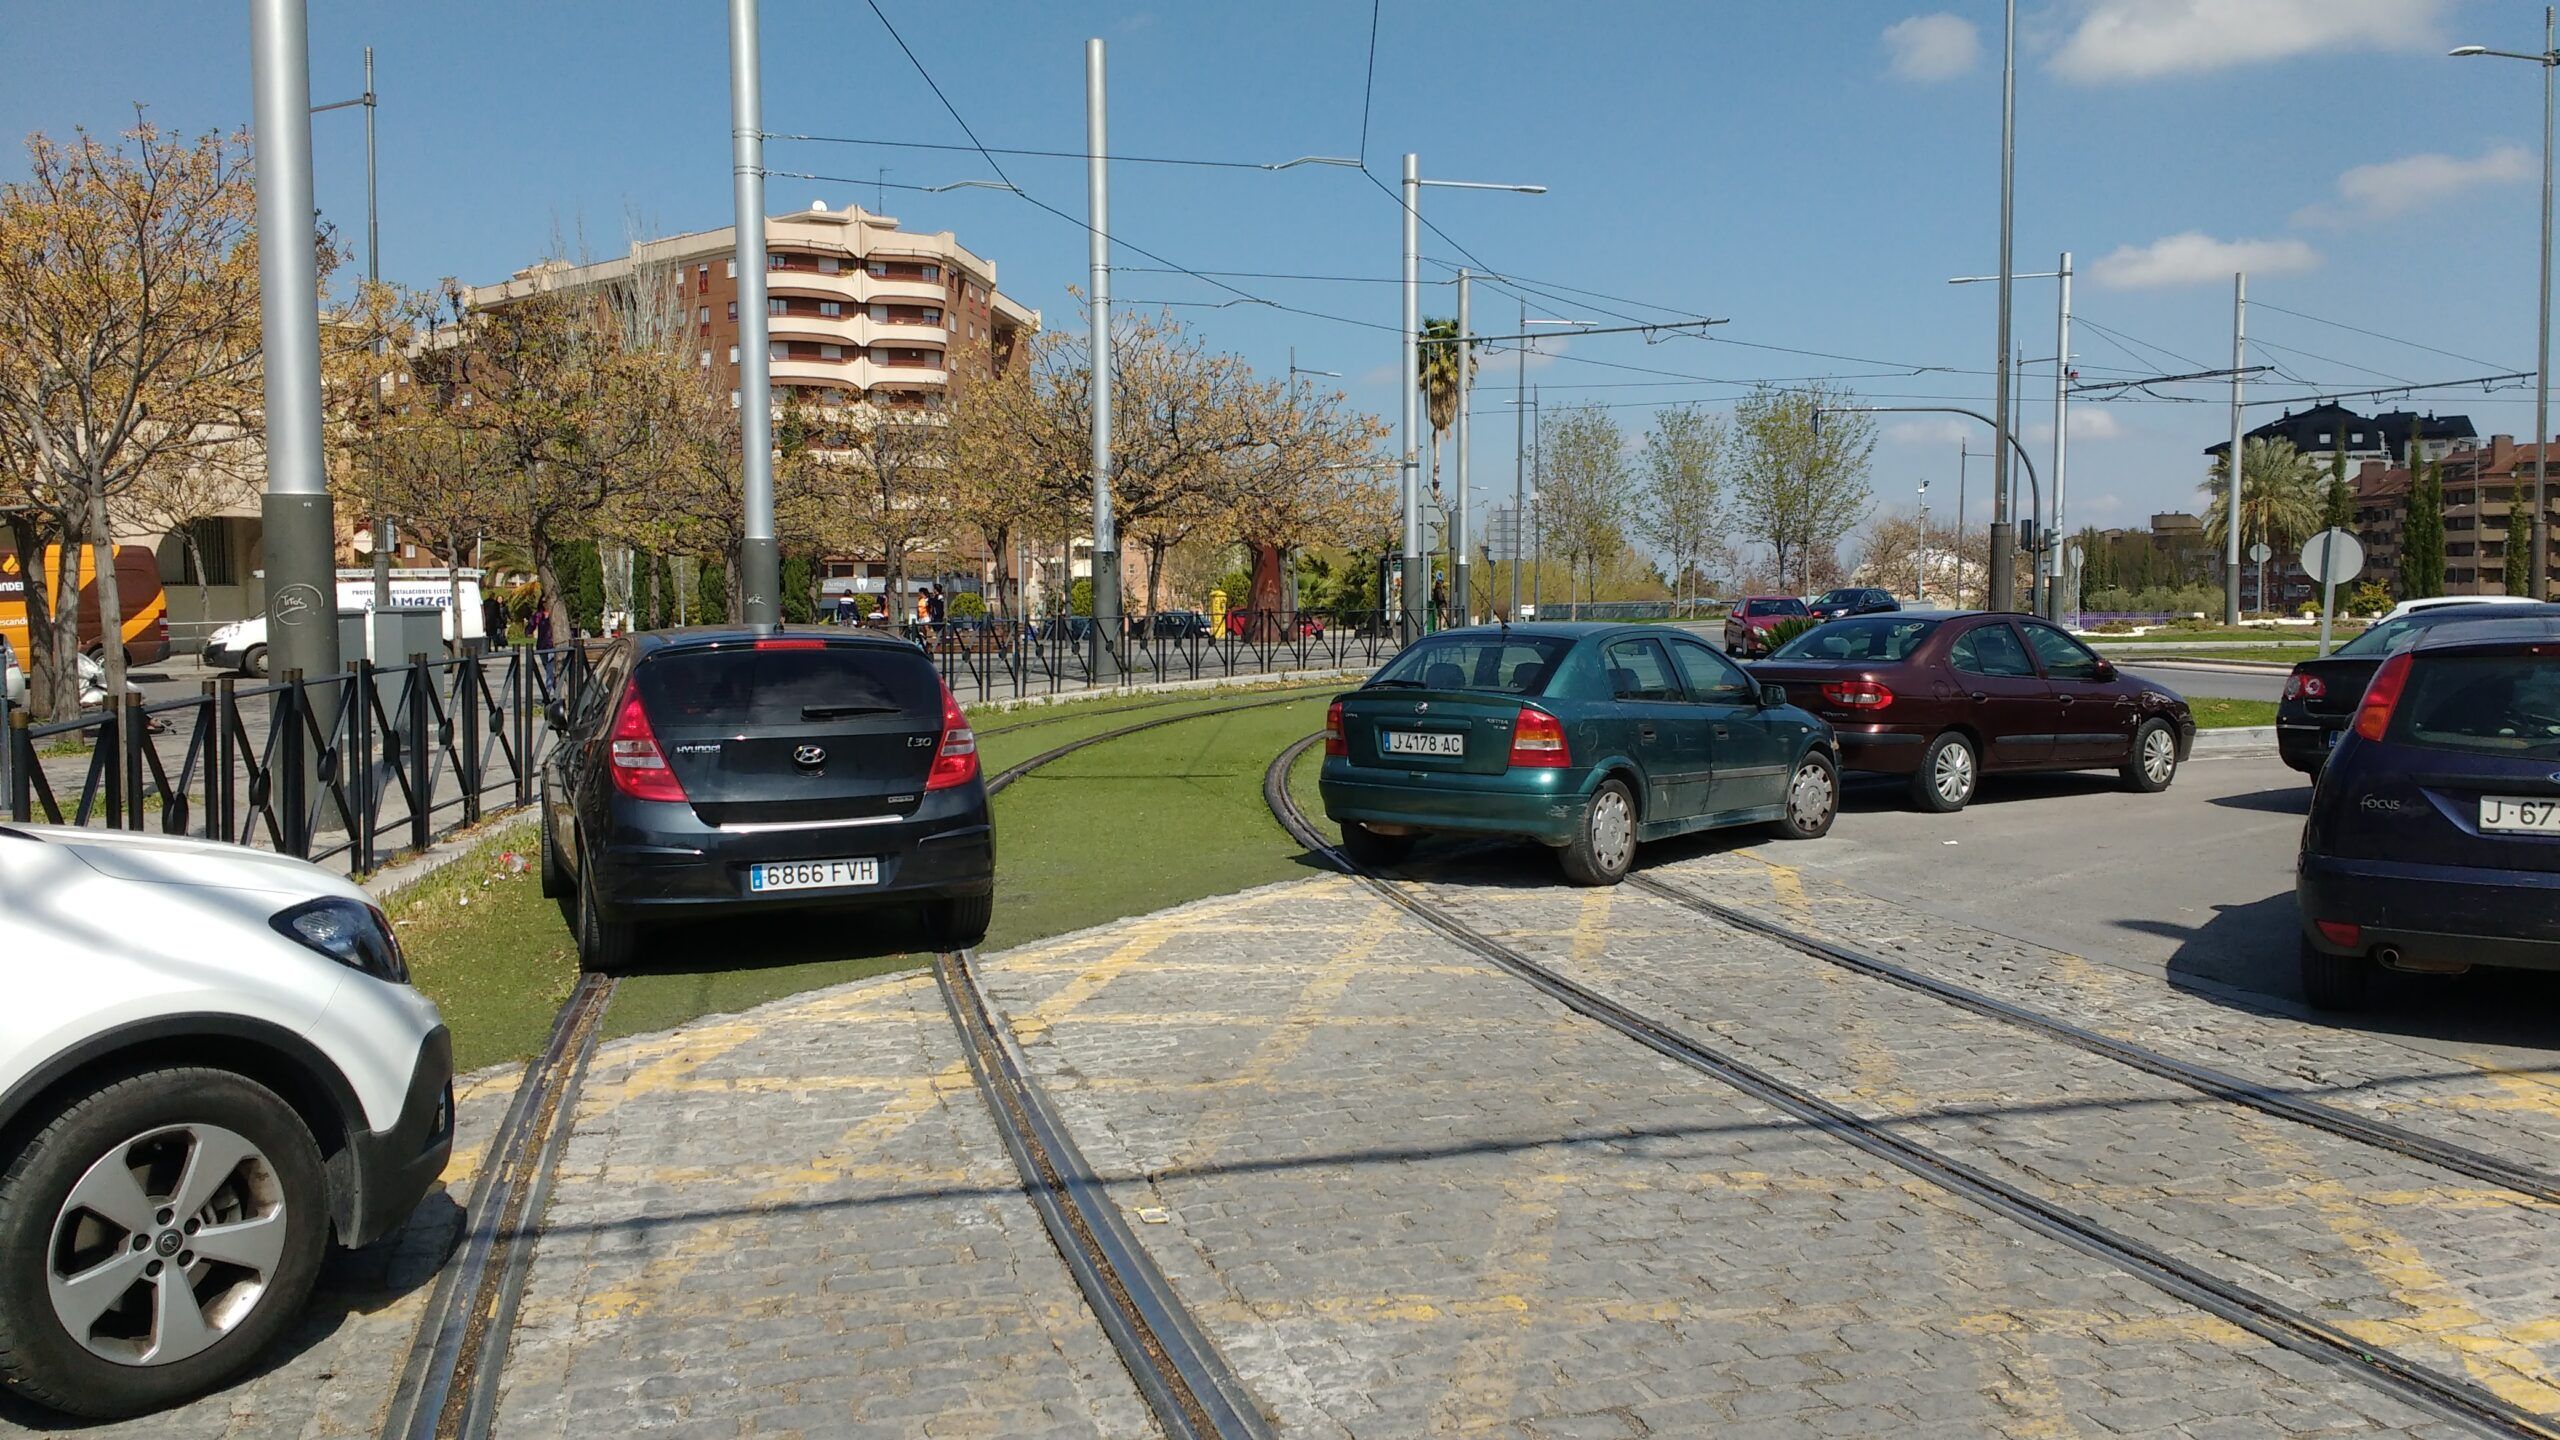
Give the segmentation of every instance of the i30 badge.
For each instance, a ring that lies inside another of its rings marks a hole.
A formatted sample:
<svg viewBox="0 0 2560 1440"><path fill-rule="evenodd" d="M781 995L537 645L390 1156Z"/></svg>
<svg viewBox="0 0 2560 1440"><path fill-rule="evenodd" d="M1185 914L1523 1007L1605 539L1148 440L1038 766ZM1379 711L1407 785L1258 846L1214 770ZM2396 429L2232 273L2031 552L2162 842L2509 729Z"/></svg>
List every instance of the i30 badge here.
<svg viewBox="0 0 2560 1440"><path fill-rule="evenodd" d="M802 745L795 749L793 758L796 764L805 767L815 767L823 764L826 757L825 748L815 745Z"/></svg>

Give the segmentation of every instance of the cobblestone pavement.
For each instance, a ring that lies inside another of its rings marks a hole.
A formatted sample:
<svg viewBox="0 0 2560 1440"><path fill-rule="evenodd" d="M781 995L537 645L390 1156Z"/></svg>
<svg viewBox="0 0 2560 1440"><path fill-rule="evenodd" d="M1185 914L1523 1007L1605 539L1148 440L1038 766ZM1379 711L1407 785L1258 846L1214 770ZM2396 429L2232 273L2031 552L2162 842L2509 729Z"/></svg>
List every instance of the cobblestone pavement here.
<svg viewBox="0 0 2560 1440"><path fill-rule="evenodd" d="M1287 1433L1352 1436L1985 1433L2024 1435L2442 1433L2418 1414L1819 1136L1556 1007L1341 880L1326 878L1250 892L996 957L982 971L1087 1152L1125 1208L1163 1222L1141 1228L1171 1280ZM1572 960L1688 942L1693 926L1632 909L1586 913L1554 939Z"/></svg>
<svg viewBox="0 0 2560 1440"><path fill-rule="evenodd" d="M499 1436L1137 1436L1155 1433L1152 1421L1034 1214L972 1086L957 1040L929 978L907 974L605 1046L593 1062L535 1257L495 1424Z"/></svg>
<svg viewBox="0 0 2560 1440"><path fill-rule="evenodd" d="M402 1363L438 1271L457 1242L464 1217L460 1202L513 1093L516 1074L510 1072L479 1075L457 1086L457 1141L442 1193L430 1197L403 1232L361 1252L332 1252L307 1313L264 1366L249 1379L175 1410L114 1424L72 1427L80 1434L107 1440L305 1440L378 1435ZM63 1430L67 1421L0 1394L0 1435Z"/></svg>
<svg viewBox="0 0 2560 1440"><path fill-rule="evenodd" d="M1629 1004L1665 1016L1754 1063L1870 1117L1899 1119L1906 1134L2165 1251L2447 1373L2467 1375L2513 1403L2560 1415L2560 1210L2407 1159L2259 1114L1872 978L1859 976L1630 889L1575 892L1499 865L1442 867L1439 879L1411 883L1486 929ZM1718 878L1674 865L1668 871L1693 888L1723 893L1757 881L1760 899L1796 893L1790 870ZM1902 958L1931 944L1905 933ZM1602 949L1576 945L1590 932L1610 937Z"/></svg>

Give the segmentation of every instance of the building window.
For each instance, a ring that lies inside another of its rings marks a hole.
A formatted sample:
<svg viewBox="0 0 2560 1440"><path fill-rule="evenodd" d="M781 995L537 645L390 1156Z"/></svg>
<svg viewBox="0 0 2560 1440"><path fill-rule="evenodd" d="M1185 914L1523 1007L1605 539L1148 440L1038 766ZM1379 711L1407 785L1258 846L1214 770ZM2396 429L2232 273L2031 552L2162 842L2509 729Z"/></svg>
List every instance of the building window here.
<svg viewBox="0 0 2560 1440"><path fill-rule="evenodd" d="M2317 436L2317 444L2327 446L2333 444L2333 437L2331 432L2320 432Z"/></svg>
<svg viewBox="0 0 2560 1440"><path fill-rule="evenodd" d="M867 272L874 277L886 277L890 271L886 261L874 259L867 263Z"/></svg>
<svg viewBox="0 0 2560 1440"><path fill-rule="evenodd" d="M736 263L734 258L725 262L725 274L726 278L734 279L736 275Z"/></svg>
<svg viewBox="0 0 2560 1440"><path fill-rule="evenodd" d="M712 351L704 350L699 353L699 365L703 368L708 368L712 363Z"/></svg>
<svg viewBox="0 0 2560 1440"><path fill-rule="evenodd" d="M834 257L820 257L817 263L819 272L825 274L835 274L840 272L840 261Z"/></svg>
<svg viewBox="0 0 2560 1440"><path fill-rule="evenodd" d="M729 394L729 403L732 408L738 408L740 403L740 393L733 389Z"/></svg>
<svg viewBox="0 0 2560 1440"><path fill-rule="evenodd" d="M728 347L728 362L733 365L737 363L739 358L739 348L734 344Z"/></svg>
<svg viewBox="0 0 2560 1440"><path fill-rule="evenodd" d="M697 322L701 324L708 324L710 315L709 307L703 306L697 308Z"/></svg>
<svg viewBox="0 0 2560 1440"><path fill-rule="evenodd" d="M768 257L768 270L782 270L788 268L785 255L779 253L770 253Z"/></svg>
<svg viewBox="0 0 2560 1440"><path fill-rule="evenodd" d="M696 294L707 294L708 286L708 266L706 262L698 266L696 284Z"/></svg>
<svg viewBox="0 0 2560 1440"><path fill-rule="evenodd" d="M789 358L790 354L788 342L780 341L775 341L770 344L769 350L770 358L779 360Z"/></svg>
<svg viewBox="0 0 2560 1440"><path fill-rule="evenodd" d="M819 302L819 312L821 316L830 317L840 317L842 309L841 302L829 300Z"/></svg>
<svg viewBox="0 0 2560 1440"><path fill-rule="evenodd" d="M940 278L940 268L932 263L921 266L921 279L930 282L937 282Z"/></svg>
<svg viewBox="0 0 2560 1440"><path fill-rule="evenodd" d="M727 303L727 319L734 324L738 318L738 304L734 300Z"/></svg>
<svg viewBox="0 0 2560 1440"><path fill-rule="evenodd" d="M840 360L842 356L842 347L837 344L823 344L819 346L819 357L828 360Z"/></svg>
<svg viewBox="0 0 2560 1440"><path fill-rule="evenodd" d="M781 316L789 313L789 305L787 300L780 298L768 298L768 316Z"/></svg>

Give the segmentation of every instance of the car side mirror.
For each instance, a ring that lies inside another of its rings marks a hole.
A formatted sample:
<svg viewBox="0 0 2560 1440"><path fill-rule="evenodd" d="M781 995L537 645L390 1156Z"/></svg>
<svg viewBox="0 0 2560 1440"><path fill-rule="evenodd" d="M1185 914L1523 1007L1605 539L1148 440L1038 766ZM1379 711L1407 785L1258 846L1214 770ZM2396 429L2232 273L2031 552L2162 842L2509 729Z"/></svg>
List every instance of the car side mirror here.
<svg viewBox="0 0 2560 1440"><path fill-rule="evenodd" d="M1762 708L1776 708L1785 706L1790 702L1784 685L1772 682L1762 684L1759 689L1759 702Z"/></svg>
<svg viewBox="0 0 2560 1440"><path fill-rule="evenodd" d="M546 702L544 709L545 720L553 730L564 732L569 728L569 720L565 706L558 700Z"/></svg>
<svg viewBox="0 0 2560 1440"><path fill-rule="evenodd" d="M2110 682L2118 678L2119 671L2112 661L2101 658L2095 664L2094 677L2099 683Z"/></svg>

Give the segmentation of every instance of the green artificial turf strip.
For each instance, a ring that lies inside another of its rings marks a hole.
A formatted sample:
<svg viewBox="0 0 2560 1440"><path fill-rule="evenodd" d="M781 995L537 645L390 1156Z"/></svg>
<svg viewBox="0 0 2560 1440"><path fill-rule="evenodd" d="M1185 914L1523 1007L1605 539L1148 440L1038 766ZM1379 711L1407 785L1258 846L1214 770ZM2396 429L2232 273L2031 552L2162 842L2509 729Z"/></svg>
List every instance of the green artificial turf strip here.
<svg viewBox="0 0 2560 1440"><path fill-rule="evenodd" d="M2277 702L2205 697L2188 697L2188 704L2200 729L2271 726L2276 722Z"/></svg>
<svg viewBox="0 0 2560 1440"><path fill-rule="evenodd" d="M463 1071L525 1058L541 1047L558 1005L566 998L578 977L574 949L556 902L542 897L534 867L536 827L529 820L500 827L455 860L395 894L387 905L411 968L413 983L438 1004L454 1037L456 1066Z"/></svg>

